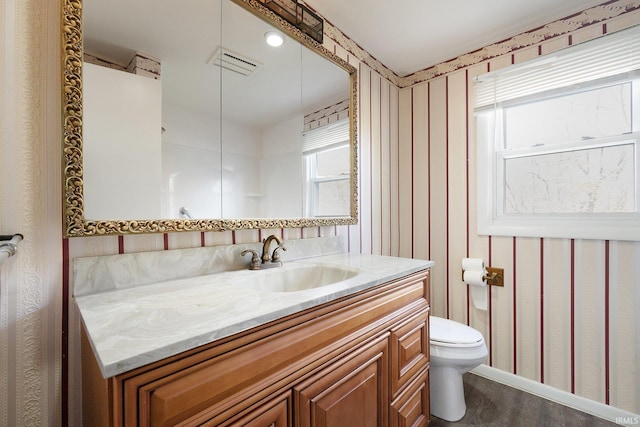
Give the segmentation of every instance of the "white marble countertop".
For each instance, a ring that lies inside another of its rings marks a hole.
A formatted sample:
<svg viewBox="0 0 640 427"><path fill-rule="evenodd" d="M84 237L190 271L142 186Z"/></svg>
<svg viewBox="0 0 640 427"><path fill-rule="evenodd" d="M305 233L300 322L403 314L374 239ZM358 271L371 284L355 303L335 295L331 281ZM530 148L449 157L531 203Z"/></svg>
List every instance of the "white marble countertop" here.
<svg viewBox="0 0 640 427"><path fill-rule="evenodd" d="M257 271L241 270L166 281L131 288L74 297L104 378L111 377L196 347L306 309L431 267L432 261L371 255L358 255L342 253L286 262L281 268ZM241 284L251 283L262 274L273 274L278 270L296 269L309 264L355 270L355 276L327 286L295 292L269 292L251 289Z"/></svg>

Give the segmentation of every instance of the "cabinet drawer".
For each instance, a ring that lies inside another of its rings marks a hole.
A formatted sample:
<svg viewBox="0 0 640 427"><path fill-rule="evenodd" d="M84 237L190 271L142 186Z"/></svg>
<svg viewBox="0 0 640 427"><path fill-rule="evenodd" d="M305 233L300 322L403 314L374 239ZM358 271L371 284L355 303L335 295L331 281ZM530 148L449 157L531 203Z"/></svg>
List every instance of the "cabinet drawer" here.
<svg viewBox="0 0 640 427"><path fill-rule="evenodd" d="M390 373L391 381L392 398L396 397L406 385L416 374L427 366L429 361L429 326L428 322L429 316L429 309L425 309L409 318L395 327L391 330L390 343L391 369Z"/></svg>
<svg viewBox="0 0 640 427"><path fill-rule="evenodd" d="M397 399L391 404L391 427L424 427L429 423L430 419L429 394L429 382L428 369L424 369Z"/></svg>

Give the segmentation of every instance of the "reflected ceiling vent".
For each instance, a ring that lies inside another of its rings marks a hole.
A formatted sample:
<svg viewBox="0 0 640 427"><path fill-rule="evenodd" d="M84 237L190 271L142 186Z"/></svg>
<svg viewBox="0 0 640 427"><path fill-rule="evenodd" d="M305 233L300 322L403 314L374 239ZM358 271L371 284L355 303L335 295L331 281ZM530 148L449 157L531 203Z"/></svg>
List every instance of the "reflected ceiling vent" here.
<svg viewBox="0 0 640 427"><path fill-rule="evenodd" d="M261 63L255 60L226 49L219 47L214 53L208 63L235 72L244 76L248 76L254 72L258 67L262 65Z"/></svg>

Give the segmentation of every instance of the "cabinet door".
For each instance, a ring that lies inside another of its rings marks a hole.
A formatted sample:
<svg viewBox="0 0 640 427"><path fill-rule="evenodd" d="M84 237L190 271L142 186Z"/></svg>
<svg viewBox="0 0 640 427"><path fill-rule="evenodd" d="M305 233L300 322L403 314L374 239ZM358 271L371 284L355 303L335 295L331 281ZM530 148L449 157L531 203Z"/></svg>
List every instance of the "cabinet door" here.
<svg viewBox="0 0 640 427"><path fill-rule="evenodd" d="M391 404L391 427L423 427L429 424L430 418L429 395L429 385L428 368L418 374L416 379L408 385L404 392Z"/></svg>
<svg viewBox="0 0 640 427"><path fill-rule="evenodd" d="M395 399L408 382L414 378L416 374L427 366L429 359L429 340L428 309L420 312L394 327L391 331L390 345L391 349L390 353L391 359L391 379L392 399Z"/></svg>
<svg viewBox="0 0 640 427"><path fill-rule="evenodd" d="M247 414L238 419L227 423L223 423L222 426L237 427L292 427L291 416L291 394L290 391L261 405L257 408L252 410Z"/></svg>
<svg viewBox="0 0 640 427"><path fill-rule="evenodd" d="M387 426L389 401L388 394L388 333L373 342L367 343L344 356L339 360L301 384L294 389L294 403L296 407L297 425L301 427L358 427Z"/></svg>

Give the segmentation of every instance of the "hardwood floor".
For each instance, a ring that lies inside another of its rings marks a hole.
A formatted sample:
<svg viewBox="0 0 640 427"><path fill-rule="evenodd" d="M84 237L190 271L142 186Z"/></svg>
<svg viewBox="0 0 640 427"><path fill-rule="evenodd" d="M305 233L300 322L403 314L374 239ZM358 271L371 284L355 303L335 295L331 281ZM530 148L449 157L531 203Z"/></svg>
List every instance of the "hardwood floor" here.
<svg viewBox="0 0 640 427"><path fill-rule="evenodd" d="M463 377L467 410L465 415L459 422L448 422L432 416L429 426L434 427L454 426L459 427L464 426L535 427L586 427L608 427L618 425L613 423L550 401L528 393L484 378L467 372Z"/></svg>

